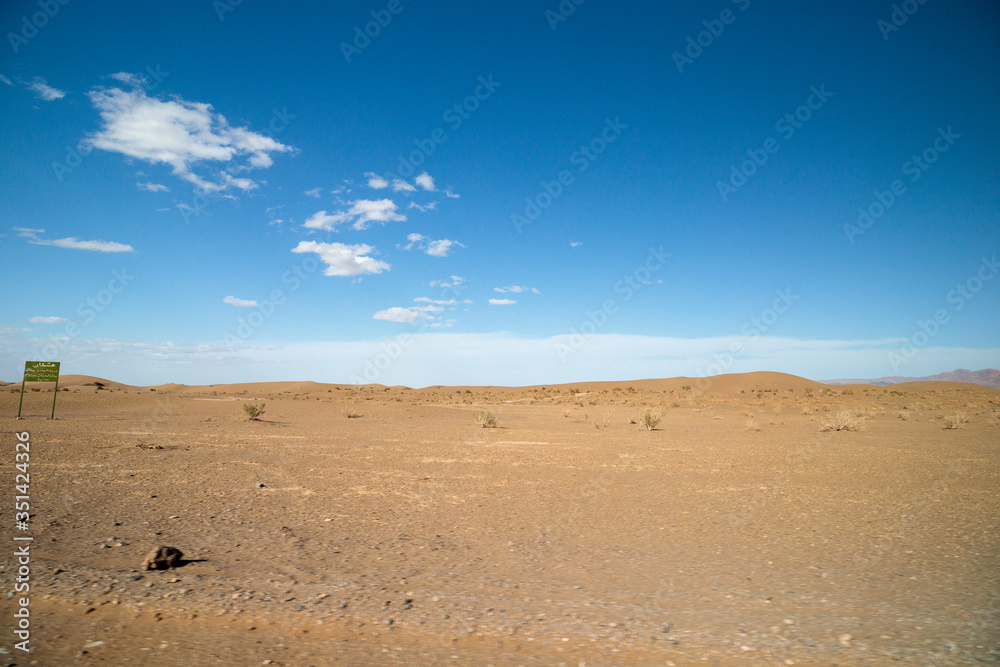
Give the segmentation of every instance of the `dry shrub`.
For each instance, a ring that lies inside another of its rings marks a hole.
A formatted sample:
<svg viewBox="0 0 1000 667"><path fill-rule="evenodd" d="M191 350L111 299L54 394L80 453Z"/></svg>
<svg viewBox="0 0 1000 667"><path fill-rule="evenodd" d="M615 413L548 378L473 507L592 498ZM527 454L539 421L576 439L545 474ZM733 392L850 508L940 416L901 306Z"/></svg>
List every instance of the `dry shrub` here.
<svg viewBox="0 0 1000 667"><path fill-rule="evenodd" d="M258 420L264 413L265 403L258 404L246 403L241 407L247 416L247 419L251 421Z"/></svg>
<svg viewBox="0 0 1000 667"><path fill-rule="evenodd" d="M651 408L647 408L642 416L640 420L640 425L647 430L652 430L657 427L661 420L661 415L658 411L654 412Z"/></svg>
<svg viewBox="0 0 1000 667"><path fill-rule="evenodd" d="M753 419L750 419L746 421L745 427L747 431L758 432L762 430L762 426L758 422Z"/></svg>
<svg viewBox="0 0 1000 667"><path fill-rule="evenodd" d="M829 417L822 423L822 431L855 431L860 430L862 420L850 411L841 411Z"/></svg>
<svg viewBox="0 0 1000 667"><path fill-rule="evenodd" d="M497 415L491 411L480 411L475 414L475 419L476 423L481 425L484 428L496 428L498 425L499 419Z"/></svg>
<svg viewBox="0 0 1000 667"><path fill-rule="evenodd" d="M945 429L951 430L958 429L963 424L968 423L968 416L963 412L958 412L944 417L943 421Z"/></svg>

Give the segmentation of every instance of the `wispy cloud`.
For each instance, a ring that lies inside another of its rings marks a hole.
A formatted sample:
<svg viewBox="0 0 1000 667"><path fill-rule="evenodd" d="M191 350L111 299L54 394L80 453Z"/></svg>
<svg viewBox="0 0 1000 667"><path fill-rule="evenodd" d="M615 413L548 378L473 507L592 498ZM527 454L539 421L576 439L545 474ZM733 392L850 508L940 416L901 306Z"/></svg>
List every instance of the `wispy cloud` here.
<svg viewBox="0 0 1000 667"><path fill-rule="evenodd" d="M425 205L420 205L415 202L411 201L407 208L410 209L416 209L422 212L427 212L432 211L437 209L438 202L431 202Z"/></svg>
<svg viewBox="0 0 1000 667"><path fill-rule="evenodd" d="M55 246L70 249L93 251L106 253L135 252L132 246L119 243L100 240L83 241L73 237L51 240L38 238L38 234L44 233L45 229L13 228L19 232L17 236L28 238L30 243L40 245Z"/></svg>
<svg viewBox="0 0 1000 667"><path fill-rule="evenodd" d="M0 75L0 82L10 86L14 86L11 80L7 77L1 74Z"/></svg>
<svg viewBox="0 0 1000 667"><path fill-rule="evenodd" d="M584 243L577 241L570 241L570 246L575 248L577 247L581 247Z"/></svg>
<svg viewBox="0 0 1000 667"><path fill-rule="evenodd" d="M428 316L414 308L392 307L387 309L378 311L373 315L373 319L399 323L411 323L419 319L426 319Z"/></svg>
<svg viewBox="0 0 1000 667"><path fill-rule="evenodd" d="M68 323L72 320L61 317L55 316L36 316L29 319L29 323L53 325Z"/></svg>
<svg viewBox="0 0 1000 667"><path fill-rule="evenodd" d="M446 239L438 240L433 240L427 237L417 233L412 233L407 236L409 243L405 245L396 245L403 250L410 250L415 248L423 251L430 256L441 257L447 257L453 246L465 248L464 244L456 241Z"/></svg>
<svg viewBox="0 0 1000 667"><path fill-rule="evenodd" d="M508 299L498 299L492 298L487 302L491 305L508 305L517 304L516 300Z"/></svg>
<svg viewBox="0 0 1000 667"><path fill-rule="evenodd" d="M464 277L453 275L446 280L436 281L430 281L429 285L432 287L451 288L461 286L467 281Z"/></svg>
<svg viewBox="0 0 1000 667"><path fill-rule="evenodd" d="M291 152L295 150L270 137L253 132L246 128L230 126L223 115L214 112L210 104L186 101L179 96L167 101L149 96L140 87L127 91L115 87L93 89L87 94L95 108L100 111L102 128L86 138L85 145L149 162L169 165L176 176L205 192L218 192L236 188L244 191L256 188L258 184L249 178L235 177L230 173L271 166L273 153ZM207 162L221 163L231 170L221 170L213 180L195 173L194 167Z"/></svg>
<svg viewBox="0 0 1000 667"><path fill-rule="evenodd" d="M349 222L355 230L366 230L372 222L384 223L390 221L405 221L407 217L397 212L397 206L391 199L371 200L361 200L349 202L350 206L347 210L331 213L324 210L311 215L302 226L307 228L328 231L334 231L338 225Z"/></svg>
<svg viewBox="0 0 1000 667"><path fill-rule="evenodd" d="M324 272L326 276L343 276L348 277L371 273L377 274L390 269L390 265L369 256L375 249L371 246L363 244L351 245L340 243L321 243L313 241L302 241L291 251L297 253L316 253L327 266Z"/></svg>
<svg viewBox="0 0 1000 667"><path fill-rule="evenodd" d="M368 178L367 184L369 188L376 189L385 189L390 185L388 180L372 172L368 172L364 175Z"/></svg>
<svg viewBox="0 0 1000 667"><path fill-rule="evenodd" d="M32 83L27 86L38 98L47 101L53 101L61 99L65 97L66 93L53 87L48 85L45 80L39 77L35 79Z"/></svg>
<svg viewBox="0 0 1000 667"><path fill-rule="evenodd" d="M394 179L392 183L393 190L399 192L401 191L406 192L416 192L416 187L404 180L400 179Z"/></svg>
<svg viewBox="0 0 1000 667"><path fill-rule="evenodd" d="M150 182L140 182L136 184L140 189L151 192L169 192L169 188L167 186Z"/></svg>
<svg viewBox="0 0 1000 667"><path fill-rule="evenodd" d="M227 296L221 301L228 304L239 307L256 307L258 304L258 302L254 300L247 300L238 298L234 296Z"/></svg>
<svg viewBox="0 0 1000 667"><path fill-rule="evenodd" d="M316 198L320 198L322 189L319 186L310 190L305 191L304 194L308 196Z"/></svg>
<svg viewBox="0 0 1000 667"><path fill-rule="evenodd" d="M536 294L540 294L539 290L532 287L518 286L514 286L500 287L494 288L494 291L500 293L521 293L530 292Z"/></svg>

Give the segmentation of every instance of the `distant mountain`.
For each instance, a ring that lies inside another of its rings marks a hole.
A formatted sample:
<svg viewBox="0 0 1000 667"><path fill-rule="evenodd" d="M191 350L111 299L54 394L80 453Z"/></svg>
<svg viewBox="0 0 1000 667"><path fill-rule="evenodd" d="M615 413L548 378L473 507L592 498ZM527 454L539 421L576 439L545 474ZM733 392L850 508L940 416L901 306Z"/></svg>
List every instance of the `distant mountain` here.
<svg viewBox="0 0 1000 667"><path fill-rule="evenodd" d="M964 369L959 369L954 371L923 377L884 377L876 379L845 379L827 380L822 383L836 385L855 384L889 385L907 382L924 381L964 382L986 386L1000 388L1000 370L994 369L987 369L976 371L972 371Z"/></svg>

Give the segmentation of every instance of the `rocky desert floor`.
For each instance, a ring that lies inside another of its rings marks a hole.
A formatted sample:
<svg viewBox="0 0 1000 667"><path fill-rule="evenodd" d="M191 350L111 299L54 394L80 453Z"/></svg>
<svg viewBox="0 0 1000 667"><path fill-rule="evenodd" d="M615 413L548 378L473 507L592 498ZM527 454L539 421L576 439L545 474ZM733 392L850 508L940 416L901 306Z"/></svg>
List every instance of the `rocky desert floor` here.
<svg viewBox="0 0 1000 667"><path fill-rule="evenodd" d="M963 384L918 383L890 386L827 386L787 375L758 373L715 377L709 383L680 379L533 387L358 387L300 382L237 385L132 387L80 376L61 379L55 420L48 420L52 386L28 387L22 421L16 421L19 385L0 386L0 487L4 494L1 629L14 626L15 536L30 536L31 653L16 650L12 630L3 630L2 665L706 665L962 665L1000 662L1000 390ZM30 433L30 518L28 531L14 530L16 432ZM162 544L184 552L181 568L142 572L143 556ZM242 405L266 403L261 420L247 421ZM495 429L476 423L484 411L499 417ZM661 420L651 431L641 425L646 409Z"/></svg>

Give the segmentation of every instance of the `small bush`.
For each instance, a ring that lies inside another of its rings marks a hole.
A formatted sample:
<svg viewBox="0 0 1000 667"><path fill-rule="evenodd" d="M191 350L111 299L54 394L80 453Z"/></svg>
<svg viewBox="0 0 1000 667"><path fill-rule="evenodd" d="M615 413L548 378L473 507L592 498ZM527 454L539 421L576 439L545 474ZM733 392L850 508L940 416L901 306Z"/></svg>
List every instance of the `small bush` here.
<svg viewBox="0 0 1000 667"><path fill-rule="evenodd" d="M860 430L861 420L849 411L842 411L830 417L822 424L822 431L855 431Z"/></svg>
<svg viewBox="0 0 1000 667"><path fill-rule="evenodd" d="M691 389L691 385L688 385L686 384L681 386L682 390L687 391Z"/></svg>
<svg viewBox="0 0 1000 667"><path fill-rule="evenodd" d="M961 425L966 423L969 421L967 415L961 411L954 414L944 417L943 421L945 429L951 430L958 429Z"/></svg>
<svg viewBox="0 0 1000 667"><path fill-rule="evenodd" d="M497 428L499 420L496 414L490 411L480 411L476 413L475 418L476 423L480 424L484 428Z"/></svg>
<svg viewBox="0 0 1000 667"><path fill-rule="evenodd" d="M350 419L360 418L364 416L362 414L351 411L346 411L344 414L345 418Z"/></svg>
<svg viewBox="0 0 1000 667"><path fill-rule="evenodd" d="M257 420L265 413L265 403L257 404L247 403L242 406L243 411L246 413L248 420Z"/></svg>
<svg viewBox="0 0 1000 667"><path fill-rule="evenodd" d="M759 423L752 419L746 421L745 426L747 431L759 432L762 430L762 426Z"/></svg>
<svg viewBox="0 0 1000 667"><path fill-rule="evenodd" d="M659 412L655 412L651 409L647 408L641 418L640 425L647 430L652 430L657 427L661 420L661 416Z"/></svg>

